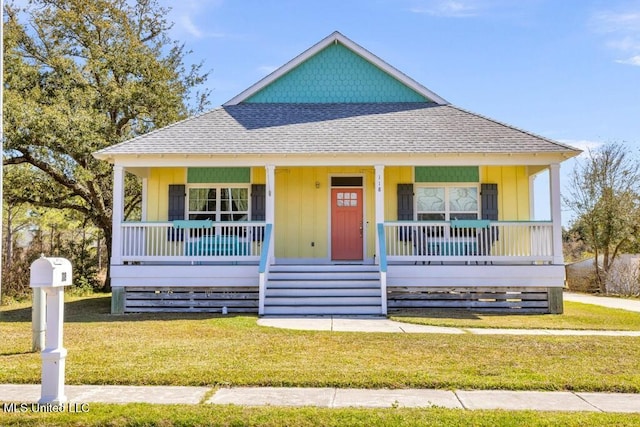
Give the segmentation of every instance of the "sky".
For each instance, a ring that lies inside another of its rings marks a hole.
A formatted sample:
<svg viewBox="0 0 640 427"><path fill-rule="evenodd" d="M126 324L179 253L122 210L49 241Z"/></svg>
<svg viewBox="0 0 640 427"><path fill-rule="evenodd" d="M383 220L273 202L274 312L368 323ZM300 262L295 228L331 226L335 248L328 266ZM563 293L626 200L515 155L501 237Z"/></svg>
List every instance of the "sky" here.
<svg viewBox="0 0 640 427"><path fill-rule="evenodd" d="M191 51L186 62L203 63L210 74L205 86L211 90L211 107L218 107L336 30L456 106L584 150L593 150L604 143L625 143L633 155L640 156L640 0L200 0L157 0L160 4L170 9L166 19L174 24L168 35ZM548 180L545 175L536 178L536 199L547 201ZM576 161L571 159L561 165L562 185L565 189ZM536 204L536 220L549 218L547 202ZM563 223L568 224L573 217L569 211L563 210Z"/></svg>
<svg viewBox="0 0 640 427"><path fill-rule="evenodd" d="M192 51L188 59L193 62L204 61L204 69L212 71L206 86L211 90L212 108L222 104L336 30L455 105L546 137L587 150L606 143L624 143L637 155L640 145L640 0L261 0L161 0L161 4L172 8L167 18L174 23L170 35ZM572 160L561 165L563 188L568 185L568 176L576 162ZM536 195L544 196L549 183L544 175L536 179ZM537 203L536 220L549 216L546 203ZM573 215L563 210L563 223L568 223Z"/></svg>

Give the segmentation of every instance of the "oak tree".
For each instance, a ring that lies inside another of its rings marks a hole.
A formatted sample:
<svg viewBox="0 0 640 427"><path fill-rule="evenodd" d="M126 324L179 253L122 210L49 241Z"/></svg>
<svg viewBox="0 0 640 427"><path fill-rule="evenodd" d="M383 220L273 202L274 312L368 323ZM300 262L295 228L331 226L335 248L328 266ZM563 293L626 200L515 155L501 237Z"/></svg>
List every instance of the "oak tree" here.
<svg viewBox="0 0 640 427"><path fill-rule="evenodd" d="M5 104L5 142L4 165L27 165L29 186L5 188L15 200L22 200L35 206L76 210L102 231L107 241L111 242L112 167L92 157L94 151L172 123L207 106L208 91L199 91L207 77L201 63L187 66L186 59L188 54L183 45L168 36L171 24L166 21L167 11L154 0L32 0L22 9L11 5L5 6ZM126 212L132 211L140 199L135 180L127 176Z"/></svg>

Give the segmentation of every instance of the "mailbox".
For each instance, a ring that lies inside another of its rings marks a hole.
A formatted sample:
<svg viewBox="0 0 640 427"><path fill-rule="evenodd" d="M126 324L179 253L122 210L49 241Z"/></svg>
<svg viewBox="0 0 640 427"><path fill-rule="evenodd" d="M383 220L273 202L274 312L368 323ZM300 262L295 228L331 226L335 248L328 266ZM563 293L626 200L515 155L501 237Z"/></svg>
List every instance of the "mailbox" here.
<svg viewBox="0 0 640 427"><path fill-rule="evenodd" d="M70 261L64 258L50 257L46 257L42 256L31 264L30 286L33 288L50 287L60 287L72 285L72 267Z"/></svg>
<svg viewBox="0 0 640 427"><path fill-rule="evenodd" d="M31 264L30 271L30 285L34 290L34 297L39 294L38 299L34 298L33 317L34 329L34 342L39 341L44 330L46 348L41 352L42 362L42 379L40 403L59 405L65 403L67 399L64 393L66 349L62 345L63 339L64 287L72 284L72 267L69 260L57 257L47 257L43 255ZM42 294L46 294L46 304L43 308L43 301ZM46 324L41 323L46 313ZM36 301L40 306L36 308Z"/></svg>

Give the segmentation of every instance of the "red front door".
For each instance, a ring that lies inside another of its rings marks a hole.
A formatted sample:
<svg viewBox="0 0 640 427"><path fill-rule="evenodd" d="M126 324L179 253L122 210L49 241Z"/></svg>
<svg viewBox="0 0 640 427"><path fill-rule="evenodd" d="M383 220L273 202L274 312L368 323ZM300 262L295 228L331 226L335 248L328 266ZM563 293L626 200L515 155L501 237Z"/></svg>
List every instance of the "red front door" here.
<svg viewBox="0 0 640 427"><path fill-rule="evenodd" d="M332 207L331 212L331 244L332 260L363 260L363 202L362 197L363 193L361 188L333 188L331 194Z"/></svg>

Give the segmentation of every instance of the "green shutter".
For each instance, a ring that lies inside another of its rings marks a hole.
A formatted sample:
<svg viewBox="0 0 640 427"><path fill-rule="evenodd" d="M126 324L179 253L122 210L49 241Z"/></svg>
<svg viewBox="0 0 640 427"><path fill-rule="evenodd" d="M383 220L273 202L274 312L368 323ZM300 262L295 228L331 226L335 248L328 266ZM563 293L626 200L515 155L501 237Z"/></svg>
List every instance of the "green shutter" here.
<svg viewBox="0 0 640 427"><path fill-rule="evenodd" d="M250 183L250 168L246 167L223 167L207 168L197 167L195 168L189 168L188 171L187 182L191 184L198 183Z"/></svg>
<svg viewBox="0 0 640 427"><path fill-rule="evenodd" d="M415 167L415 182L479 182L479 168L476 166L430 166L428 167Z"/></svg>

